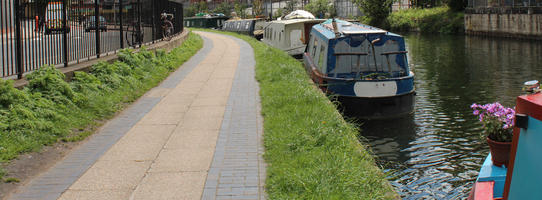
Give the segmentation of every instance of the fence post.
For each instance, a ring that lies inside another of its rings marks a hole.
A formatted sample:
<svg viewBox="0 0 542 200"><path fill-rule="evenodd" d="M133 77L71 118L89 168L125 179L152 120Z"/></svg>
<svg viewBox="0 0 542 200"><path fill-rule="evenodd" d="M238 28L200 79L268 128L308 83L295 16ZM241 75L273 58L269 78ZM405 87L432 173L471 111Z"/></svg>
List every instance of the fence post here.
<svg viewBox="0 0 542 200"><path fill-rule="evenodd" d="M64 63L64 67L68 67L68 48L67 33L69 29L69 27L67 24L67 9L68 3L67 5L67 0L63 0L62 2L63 10L63 17L62 21L63 25L63 53Z"/></svg>
<svg viewBox="0 0 542 200"><path fill-rule="evenodd" d="M17 68L17 75L18 79L22 79L24 71L23 67L22 58L21 34L21 30L20 23L21 19L20 12L20 0L14 0L15 20L15 52L16 50L15 55L16 59L15 60L15 64Z"/></svg>
<svg viewBox="0 0 542 200"><path fill-rule="evenodd" d="M122 19L123 11L123 0L119 0L119 5L120 3L119 10L119 18L120 30L119 34L120 32L120 48L123 49L124 47L124 43L123 26L123 17Z"/></svg>
<svg viewBox="0 0 542 200"><path fill-rule="evenodd" d="M99 26L100 28L99 10L99 0L94 0L95 4L95 24L96 28L95 32L96 42L96 55L98 59L100 56L101 51L100 46L100 31Z"/></svg>
<svg viewBox="0 0 542 200"><path fill-rule="evenodd" d="M156 37L155 34L156 23L155 18L156 11L155 10L155 1L151 1L152 3L152 42L154 45Z"/></svg>
<svg viewBox="0 0 542 200"><path fill-rule="evenodd" d="M137 37L139 41L138 40L139 46L138 46L140 49L144 40L144 37L143 39L142 35L144 32L144 27L142 31L142 26L143 28L141 21L142 8L141 1L139 0L137 0L138 14L137 18L138 22L137 30L138 32Z"/></svg>

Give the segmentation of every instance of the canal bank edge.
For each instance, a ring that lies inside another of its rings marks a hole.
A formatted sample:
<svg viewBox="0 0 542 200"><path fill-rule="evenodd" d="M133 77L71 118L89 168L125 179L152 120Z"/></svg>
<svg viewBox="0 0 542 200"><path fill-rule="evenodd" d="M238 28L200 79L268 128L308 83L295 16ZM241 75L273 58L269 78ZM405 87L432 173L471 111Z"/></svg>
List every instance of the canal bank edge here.
<svg viewBox="0 0 542 200"><path fill-rule="evenodd" d="M117 50L114 54L108 55L98 58L94 58L87 61L81 62L82 63L71 64L67 67L62 67L65 65L61 64L54 66L66 75L67 80L71 80L73 76L75 71L82 71L89 72L93 65L103 62L112 63L118 59L117 55L118 51ZM167 41L166 40L155 43L145 47L147 50L154 51L158 49L162 49L168 52L179 46L187 39L189 34L189 30L185 29L182 33L172 38L171 40ZM14 87L20 89L24 88L28 83L26 77L14 81ZM134 53L139 51L141 49L137 48L139 49L135 49ZM31 73L33 72L25 73L25 76Z"/></svg>
<svg viewBox="0 0 542 200"><path fill-rule="evenodd" d="M301 63L279 50L268 46L250 37L237 34L205 29L193 29L195 30L212 32L230 35L240 38L246 41L254 48L256 61L256 78L260 84L260 94L262 102L262 114L264 118L264 139L265 153L264 157L268 165L266 187L269 199L395 199L400 198L386 179L385 175L375 163L374 157L369 151L367 146L357 139L358 131L353 125L346 122L337 110L336 106L319 90L315 87L306 74Z"/></svg>

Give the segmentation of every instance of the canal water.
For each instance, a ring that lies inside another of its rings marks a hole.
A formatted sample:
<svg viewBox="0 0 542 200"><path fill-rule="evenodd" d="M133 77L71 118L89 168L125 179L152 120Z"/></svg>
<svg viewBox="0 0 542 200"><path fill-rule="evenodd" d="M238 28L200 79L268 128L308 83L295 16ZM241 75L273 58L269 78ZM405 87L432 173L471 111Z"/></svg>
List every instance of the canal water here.
<svg viewBox="0 0 542 200"><path fill-rule="evenodd" d="M466 198L478 174L479 169L488 152L488 147L480 137L481 127L469 106L473 103L486 103L498 101L507 106L514 106L516 96L520 95L523 82L535 79L542 80L542 43L538 42L507 39L463 36L420 35L414 34L405 36L408 48L410 65L416 76L415 84L417 91L415 110L413 114L399 119L370 121L361 122L361 134L377 156L378 163L385 169L391 183L404 199L462 199Z"/></svg>

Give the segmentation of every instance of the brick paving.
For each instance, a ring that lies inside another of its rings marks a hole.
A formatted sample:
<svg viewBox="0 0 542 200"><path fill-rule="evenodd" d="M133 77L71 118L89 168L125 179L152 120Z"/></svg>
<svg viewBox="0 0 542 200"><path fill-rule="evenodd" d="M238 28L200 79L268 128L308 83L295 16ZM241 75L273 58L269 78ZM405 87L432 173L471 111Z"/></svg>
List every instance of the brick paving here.
<svg viewBox="0 0 542 200"><path fill-rule="evenodd" d="M109 122L96 134L49 170L32 180L12 195L10 199L206 199L265 199L264 183L265 177L265 164L262 158L262 121L257 83L254 78L254 56L251 47L243 41L232 37L209 33L198 33L204 37L204 47L159 86L153 89L114 119Z"/></svg>
<svg viewBox="0 0 542 200"><path fill-rule="evenodd" d="M258 83L255 79L255 64L253 51L251 46L244 41L234 38L241 46L241 53L240 60L228 101L217 143L213 161L207 177L203 194L202 199L265 199L264 185L265 177L265 164L262 157L263 151L263 120L261 114Z"/></svg>

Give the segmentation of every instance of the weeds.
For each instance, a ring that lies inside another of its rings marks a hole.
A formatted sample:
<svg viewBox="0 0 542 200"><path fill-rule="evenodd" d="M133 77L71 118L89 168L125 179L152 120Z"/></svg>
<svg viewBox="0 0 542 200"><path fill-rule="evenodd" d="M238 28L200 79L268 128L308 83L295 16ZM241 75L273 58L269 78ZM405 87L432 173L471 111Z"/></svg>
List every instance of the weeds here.
<svg viewBox="0 0 542 200"><path fill-rule="evenodd" d="M140 97L144 92L155 86L200 49L204 43L198 35L190 33L187 40L179 47L168 53L161 50L153 52L142 49L137 54L130 50L120 50L118 61L111 64L103 62L93 66L90 73L82 72L76 72L71 82L65 82L65 75L52 66L45 66L27 76L29 82L28 86L21 90L13 88L13 81L0 79L0 163L6 162L17 157L21 153L39 150L42 146L52 144L58 141L76 141L81 140L92 134L99 121L110 118L118 111L124 108L124 106ZM0 168L0 179L5 175L5 171Z"/></svg>

